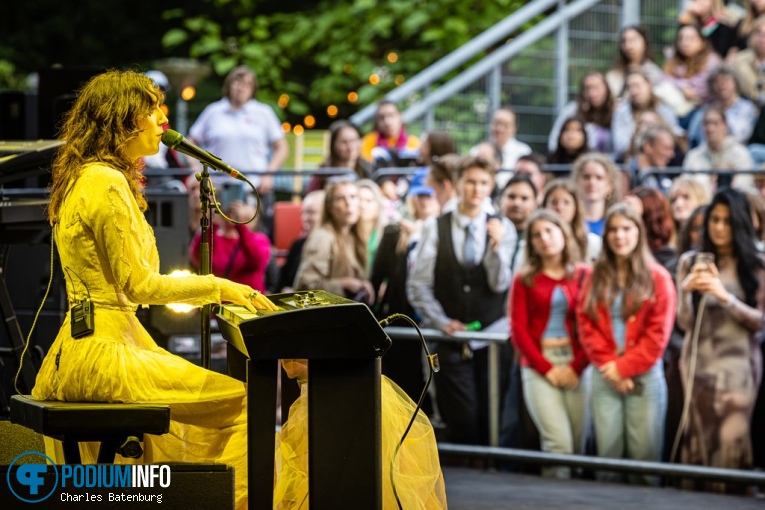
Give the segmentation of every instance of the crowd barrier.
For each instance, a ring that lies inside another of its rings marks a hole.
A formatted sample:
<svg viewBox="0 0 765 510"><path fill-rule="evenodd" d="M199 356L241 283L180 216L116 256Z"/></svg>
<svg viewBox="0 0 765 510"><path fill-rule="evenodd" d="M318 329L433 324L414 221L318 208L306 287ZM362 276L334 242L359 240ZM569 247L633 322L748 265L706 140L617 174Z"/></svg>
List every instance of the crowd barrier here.
<svg viewBox="0 0 765 510"><path fill-rule="evenodd" d="M508 335L504 333L459 332L449 336L436 329L423 329L422 333L428 342L464 342L468 340L482 340L488 342L489 408L489 446L460 445L445 443L438 444L441 453L450 453L494 459L501 459L549 465L556 465L635 473L644 473L679 478L713 479L718 481L733 482L765 486L765 472L723 469L689 465L614 459L576 455L566 455L499 447L500 416L499 355L499 345L508 341ZM275 176L292 181L290 187L283 186L278 190L299 196L312 175L333 176L348 174L348 169L330 168L313 170L282 170L274 172ZM719 170L687 171L680 167L671 167L665 169L648 171L639 175L639 182L644 183L651 175L677 175L684 174L715 175L726 178L741 174L752 174L763 173L760 169L742 170ZM187 168L154 169L150 168L145 171L146 177L163 179L184 178L193 172ZM411 175L419 167L387 167L378 169L370 176L374 180ZM418 341L419 337L413 328L391 326L385 330L393 340ZM570 173L572 165L545 165L542 171L558 176L564 176ZM295 186L295 177L302 177L302 186Z"/></svg>
<svg viewBox="0 0 765 510"><path fill-rule="evenodd" d="M275 191L288 194L294 197L303 195L311 177L316 176L334 177L351 173L347 168L319 168L308 170L284 169L271 173L275 178ZM649 170L640 174L637 179L642 185L652 176L705 175L715 175L727 182L736 175L743 174L763 174L763 169L736 170L720 169L687 171L681 167L668 167L663 169ZM188 168L146 168L144 172L149 180L161 184L173 179L184 180L195 172ZM407 167L385 167L376 169L371 174L369 178L378 182L387 178L407 177L422 167L409 166ZM542 171L554 177L567 177L570 173L573 165L563 164L549 164L542 167ZM499 169L498 174L512 173L512 170ZM212 175L219 175L213 171Z"/></svg>
<svg viewBox="0 0 765 510"><path fill-rule="evenodd" d="M467 332L457 332L452 335L448 335L439 330L424 328L421 331L426 341L451 342L463 343L469 340L478 340L488 342L489 416L489 445L494 446L499 446L500 415L500 403L501 397L499 383L500 378L499 345L508 342L508 333ZM419 340L419 336L413 328L389 326L385 330L390 337L393 341L400 340Z"/></svg>
<svg viewBox="0 0 765 510"><path fill-rule="evenodd" d="M704 479L722 482L740 483L765 487L765 471L727 469L675 463L640 461L628 459L616 459L581 455L552 453L532 450L499 447L500 414L499 361L499 345L508 341L508 333L457 332L453 335L447 335L439 330L423 328L422 333L427 342L464 342L468 340L480 340L488 342L489 416L489 446L470 445L447 443L438 443L439 452L443 454L452 454L494 460L504 460L548 466L566 466L597 470L637 474L647 474L679 479ZM393 341L419 341L419 336L413 328L391 326L384 329Z"/></svg>
<svg viewBox="0 0 765 510"><path fill-rule="evenodd" d="M563 454L517 449L495 447L439 443L438 448L440 453L499 460L509 460L518 462L538 464L546 466L561 466L576 467L601 471L612 471L624 473L653 475L677 479L704 479L718 482L735 483L757 486L765 486L765 471L729 469L674 463L639 461L628 459L618 459L570 454Z"/></svg>

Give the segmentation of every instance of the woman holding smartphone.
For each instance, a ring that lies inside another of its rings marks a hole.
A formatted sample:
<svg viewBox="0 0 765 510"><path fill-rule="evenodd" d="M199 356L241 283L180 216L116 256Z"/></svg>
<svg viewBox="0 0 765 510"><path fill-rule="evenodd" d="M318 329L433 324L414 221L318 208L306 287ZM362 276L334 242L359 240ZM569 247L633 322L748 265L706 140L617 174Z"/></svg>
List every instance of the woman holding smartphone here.
<svg viewBox="0 0 765 510"><path fill-rule="evenodd" d="M603 457L655 461L661 460L663 432L667 401L667 389L663 371L662 355L670 337L675 317L676 294L671 275L649 255L645 230L639 215L628 204L620 203L610 208L606 215L603 251L583 284L581 300L577 310L580 341L593 366L591 402L598 455ZM636 483L656 484L657 479L643 476L632 478ZM601 473L597 476L602 480L615 479L614 475Z"/></svg>
<svg viewBox="0 0 765 510"><path fill-rule="evenodd" d="M744 195L738 191L726 188L717 193L706 210L701 253L689 252L680 259L678 273L679 291L678 324L686 333L680 363L684 384L687 407L679 458L684 463L735 469L752 469L752 450L750 423L759 388L762 370L760 341L764 323L765 297L765 258L756 250L754 229ZM695 488L725 492L734 491L738 488L718 482L694 482Z"/></svg>

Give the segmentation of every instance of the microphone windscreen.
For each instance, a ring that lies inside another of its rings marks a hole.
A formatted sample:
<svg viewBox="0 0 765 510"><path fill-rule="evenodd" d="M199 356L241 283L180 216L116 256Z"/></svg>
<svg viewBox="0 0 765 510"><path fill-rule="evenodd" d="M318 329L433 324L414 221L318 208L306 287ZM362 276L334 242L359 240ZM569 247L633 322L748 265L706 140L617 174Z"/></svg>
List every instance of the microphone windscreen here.
<svg viewBox="0 0 765 510"><path fill-rule="evenodd" d="M183 136L179 133L171 129L167 129L162 135L161 140L163 144L171 148L175 149L183 140Z"/></svg>

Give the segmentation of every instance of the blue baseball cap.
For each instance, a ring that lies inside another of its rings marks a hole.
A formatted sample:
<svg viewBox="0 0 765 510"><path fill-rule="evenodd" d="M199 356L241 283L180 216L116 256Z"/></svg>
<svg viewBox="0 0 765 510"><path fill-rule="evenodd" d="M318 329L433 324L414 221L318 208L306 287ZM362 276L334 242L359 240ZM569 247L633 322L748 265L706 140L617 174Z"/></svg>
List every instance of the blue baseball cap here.
<svg viewBox="0 0 765 510"><path fill-rule="evenodd" d="M162 72L158 70L150 70L145 72L145 75L151 79L155 84L163 93L167 92L170 88L170 83L168 77Z"/></svg>
<svg viewBox="0 0 765 510"><path fill-rule="evenodd" d="M432 187L425 185L428 173L428 168L422 168L413 173L409 187L407 191L407 195L410 196L426 195L431 196L435 195L435 191Z"/></svg>

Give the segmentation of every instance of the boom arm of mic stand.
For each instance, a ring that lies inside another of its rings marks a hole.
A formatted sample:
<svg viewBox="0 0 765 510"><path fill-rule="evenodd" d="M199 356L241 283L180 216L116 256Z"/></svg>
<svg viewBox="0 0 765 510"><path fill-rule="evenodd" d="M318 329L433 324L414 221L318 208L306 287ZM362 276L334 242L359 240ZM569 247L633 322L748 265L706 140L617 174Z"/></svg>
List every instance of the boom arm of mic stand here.
<svg viewBox="0 0 765 510"><path fill-rule="evenodd" d="M201 230L201 238L199 259L200 261L199 274L204 275L212 274L212 259L211 255L212 249L211 221L213 209L211 205L212 186L207 166L203 166L202 174L197 174L196 178L200 181L199 191L201 214L200 224ZM211 365L211 329L210 325L212 305L208 303L201 308L201 366L207 370Z"/></svg>

